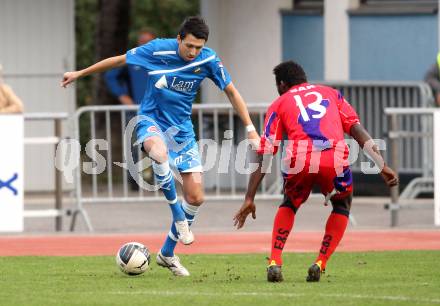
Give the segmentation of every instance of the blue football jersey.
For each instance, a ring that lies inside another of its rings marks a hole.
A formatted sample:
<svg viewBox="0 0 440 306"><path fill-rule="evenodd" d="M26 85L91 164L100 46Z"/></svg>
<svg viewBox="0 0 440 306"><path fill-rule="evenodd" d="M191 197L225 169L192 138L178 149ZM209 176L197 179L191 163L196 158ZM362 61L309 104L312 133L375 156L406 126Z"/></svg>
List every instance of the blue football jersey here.
<svg viewBox="0 0 440 306"><path fill-rule="evenodd" d="M177 39L155 39L146 44L128 51L126 58L127 64L138 65L146 68L148 72L146 91L140 107L139 114L152 117L163 131L175 126L179 131L176 138L183 139L190 137L194 137L194 133L191 118L192 105L201 83L206 78L210 78L222 91L232 80L214 50L204 46L197 58L189 62L184 60L179 56Z"/></svg>

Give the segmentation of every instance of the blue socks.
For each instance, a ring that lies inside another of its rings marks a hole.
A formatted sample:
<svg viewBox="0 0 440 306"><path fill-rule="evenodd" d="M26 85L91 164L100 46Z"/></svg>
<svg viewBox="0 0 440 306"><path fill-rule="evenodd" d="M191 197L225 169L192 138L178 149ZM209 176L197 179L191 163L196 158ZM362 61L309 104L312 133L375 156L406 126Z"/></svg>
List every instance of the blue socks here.
<svg viewBox="0 0 440 306"><path fill-rule="evenodd" d="M174 178L170 169L168 161L160 164L155 162L152 163L154 174L154 176L162 191L169 204L171 211L172 211L173 221L181 221L185 220L185 215L180 204L177 199L177 195L176 191Z"/></svg>
<svg viewBox="0 0 440 306"><path fill-rule="evenodd" d="M187 219L190 226L193 222L198 210L198 206L191 205L185 202L181 203L177 198L174 178L171 172L168 161L160 164L153 161L152 167L153 165L154 176L169 204L173 216L173 220L170 231L164 244L161 250L162 255L169 257L174 256L174 250L178 241L178 235L174 223L175 222Z"/></svg>
<svg viewBox="0 0 440 306"><path fill-rule="evenodd" d="M178 237L174 222L173 222L171 226L171 228L166 240L161 250L162 255L167 256L165 257L170 257L174 256L174 250L176 246L178 241ZM182 205L178 204L183 210L186 218L187 219L190 226L193 222L197 213L199 206L190 205L185 201L183 201Z"/></svg>
<svg viewBox="0 0 440 306"><path fill-rule="evenodd" d="M170 208L172 212L173 218L173 225L175 221L181 221L185 220L185 215L182 209L179 201L177 201L173 204L169 203Z"/></svg>
<svg viewBox="0 0 440 306"><path fill-rule="evenodd" d="M176 246L178 241L177 234L174 224L174 221L171 228L171 229L166 239L164 244L161 249L162 256L163 255L167 257L171 257L174 256L174 250Z"/></svg>

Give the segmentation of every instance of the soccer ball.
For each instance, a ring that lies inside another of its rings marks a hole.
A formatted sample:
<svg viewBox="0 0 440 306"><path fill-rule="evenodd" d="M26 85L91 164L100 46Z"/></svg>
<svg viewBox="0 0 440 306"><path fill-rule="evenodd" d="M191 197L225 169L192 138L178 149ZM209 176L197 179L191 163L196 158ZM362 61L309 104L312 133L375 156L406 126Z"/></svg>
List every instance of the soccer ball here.
<svg viewBox="0 0 440 306"><path fill-rule="evenodd" d="M121 271L129 275L138 275L144 273L147 269L150 263L150 255L149 251L143 244L136 242L130 242L123 245L118 251L116 255L116 263Z"/></svg>

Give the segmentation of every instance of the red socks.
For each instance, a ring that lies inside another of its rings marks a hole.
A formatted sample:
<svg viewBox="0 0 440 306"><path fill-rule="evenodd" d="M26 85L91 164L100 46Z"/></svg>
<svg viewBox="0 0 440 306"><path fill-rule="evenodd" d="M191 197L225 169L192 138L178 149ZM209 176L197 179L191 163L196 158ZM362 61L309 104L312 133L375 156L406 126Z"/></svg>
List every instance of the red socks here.
<svg viewBox="0 0 440 306"><path fill-rule="evenodd" d="M291 208L287 207L280 207L277 212L274 221L272 236L271 257L269 261L269 265L275 264L282 266L282 252L287 239L289 234L292 229L294 223L295 213Z"/></svg>
<svg viewBox="0 0 440 306"><path fill-rule="evenodd" d="M284 246L293 227L295 216L294 211L288 207L280 207L277 212L274 222L272 235L271 256L269 261L269 265L275 264L282 266L282 254ZM324 271L327 261L333 253L341 240L344 234L348 224L348 216L341 214L332 212L329 217L326 224L325 233L319 253L316 262L321 261L320 265Z"/></svg>
<svg viewBox="0 0 440 306"><path fill-rule="evenodd" d="M345 232L348 222L348 216L332 212L329 217L327 221L325 232L318 258L317 257L316 262L321 261L322 270L324 270L327 262L330 257L335 250L342 238Z"/></svg>

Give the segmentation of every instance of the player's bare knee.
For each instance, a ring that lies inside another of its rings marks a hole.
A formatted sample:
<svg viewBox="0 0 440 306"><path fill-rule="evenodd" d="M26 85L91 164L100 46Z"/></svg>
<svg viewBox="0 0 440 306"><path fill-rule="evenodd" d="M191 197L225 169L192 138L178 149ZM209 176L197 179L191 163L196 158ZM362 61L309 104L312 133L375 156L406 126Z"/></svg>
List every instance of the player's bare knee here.
<svg viewBox="0 0 440 306"><path fill-rule="evenodd" d="M168 156L166 151L164 150L155 150L157 149L150 151L149 156L150 158L158 163L163 163L168 161Z"/></svg>
<svg viewBox="0 0 440 306"><path fill-rule="evenodd" d="M149 157L155 161L159 163L167 162L168 158L168 151L166 146L164 142L158 137L152 137L144 142L144 149L148 154Z"/></svg>
<svg viewBox="0 0 440 306"><path fill-rule="evenodd" d="M186 200L188 204L196 206L201 206L204 201L204 195L203 193L201 194L193 194L187 195L185 196L185 200Z"/></svg>
<svg viewBox="0 0 440 306"><path fill-rule="evenodd" d="M282 207L286 207L292 209L295 215L297 213L298 207L295 206L287 195L286 194L282 203L279 207L281 208Z"/></svg>
<svg viewBox="0 0 440 306"><path fill-rule="evenodd" d="M332 205L334 214L335 213L339 213L348 216L350 212L351 208L352 199L352 195L350 193L350 195L346 197L341 199L337 199L331 200Z"/></svg>

